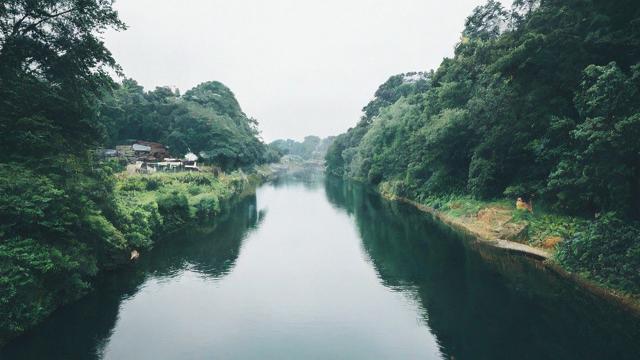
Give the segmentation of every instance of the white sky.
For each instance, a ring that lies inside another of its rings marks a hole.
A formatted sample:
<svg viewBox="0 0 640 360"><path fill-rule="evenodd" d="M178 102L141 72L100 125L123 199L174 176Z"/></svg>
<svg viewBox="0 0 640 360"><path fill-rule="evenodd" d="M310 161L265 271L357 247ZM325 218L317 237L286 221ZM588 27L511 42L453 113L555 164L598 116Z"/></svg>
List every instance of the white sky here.
<svg viewBox="0 0 640 360"><path fill-rule="evenodd" d="M162 85L176 86L183 92L203 81L218 80L232 89L246 114L259 120L263 138L267 141L283 138L301 139L307 135L328 136L343 132L358 121L362 108L372 97L378 86L390 76L398 73L436 68L444 57L451 56L466 18L475 6L483 4L484 0L201 0L117 0L115 7L129 27L127 31L106 33L105 41L127 76L135 79L149 90Z"/></svg>

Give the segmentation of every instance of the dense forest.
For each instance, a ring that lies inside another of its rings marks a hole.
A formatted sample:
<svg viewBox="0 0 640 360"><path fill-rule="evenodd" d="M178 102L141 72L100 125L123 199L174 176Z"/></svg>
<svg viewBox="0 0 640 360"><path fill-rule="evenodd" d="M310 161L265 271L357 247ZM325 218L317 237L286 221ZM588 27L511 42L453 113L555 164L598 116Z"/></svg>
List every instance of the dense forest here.
<svg viewBox="0 0 640 360"><path fill-rule="evenodd" d="M209 162L229 170L270 160L266 145L259 139L255 121L244 114L230 90L218 82L203 83L180 96L164 87L146 93L132 79L116 84L110 74L123 73L101 39L101 34L108 29L123 30L127 27L118 17L109 0L71 0L37 1L8 0L0 3L0 149L3 155L0 161L0 343L34 325L60 305L74 300L86 293L98 272L126 262L132 249L149 247L151 232L159 215L177 210L189 212L186 196L174 192L145 205L131 203L128 193L138 186L148 190L164 186L185 191L189 181L198 183L187 187L193 196L204 190L216 195L202 198L200 215L219 212L219 196L229 196L224 184L202 176L170 179L169 183L123 183L123 196L117 196L113 164L98 161L95 150L128 139L166 142L175 155L182 155L188 150L197 152ZM165 226L185 219L168 217Z"/></svg>
<svg viewBox="0 0 640 360"><path fill-rule="evenodd" d="M295 156L299 157L303 160L323 160L330 146L336 137L330 136L325 138L321 138L317 136L310 135L305 137L302 142L297 141L290 139L283 140L283 139L276 140L270 143L269 147L277 152L278 154Z"/></svg>
<svg viewBox="0 0 640 360"><path fill-rule="evenodd" d="M175 156L183 155L188 152L193 152L199 155L201 159L227 169L248 166L258 163L277 161L277 155L260 140L256 120L247 117L240 107L233 93L224 85L216 81L203 83L187 91L181 97L178 90L163 87L147 92L131 78L116 85L115 90L107 92L100 102L98 121L106 133L106 145L113 146L135 138L165 144Z"/></svg>
<svg viewBox="0 0 640 360"><path fill-rule="evenodd" d="M505 9L499 2L491 0L476 9L468 18L453 57L444 59L436 71L395 75L379 87L357 125L336 138L326 157L328 173L358 179L383 188L399 196L425 202L436 197L460 195L482 200L501 198L532 200L551 212L587 219L589 225L559 244L557 259L566 267L623 290L640 293L640 228L636 222L640 217L640 88L640 3L632 0L515 0L511 9Z"/></svg>

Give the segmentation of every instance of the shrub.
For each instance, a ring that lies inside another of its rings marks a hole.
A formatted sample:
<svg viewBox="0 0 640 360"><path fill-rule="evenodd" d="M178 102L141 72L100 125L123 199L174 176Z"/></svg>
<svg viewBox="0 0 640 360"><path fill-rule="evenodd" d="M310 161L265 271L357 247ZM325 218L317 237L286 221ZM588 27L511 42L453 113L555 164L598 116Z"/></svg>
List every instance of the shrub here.
<svg viewBox="0 0 640 360"><path fill-rule="evenodd" d="M177 176L177 180L183 183L193 184L200 185L211 185L212 181L211 176L207 174L203 174L195 173L190 172L190 173L181 174Z"/></svg>
<svg viewBox="0 0 640 360"><path fill-rule="evenodd" d="M640 241L640 223L628 223L620 219L613 213L608 213L601 216L570 238L559 245L557 256L558 261L570 270L578 272L597 281L628 292L640 293Z"/></svg>
<svg viewBox="0 0 640 360"><path fill-rule="evenodd" d="M187 197L183 194L176 191L159 197L157 201L158 205L158 210L163 219L163 227L165 231L170 231L175 230L184 225L190 218L189 206Z"/></svg>
<svg viewBox="0 0 640 360"><path fill-rule="evenodd" d="M202 191L201 187L197 185L191 184L190 183L187 188L188 193L193 196L200 194Z"/></svg>
<svg viewBox="0 0 640 360"><path fill-rule="evenodd" d="M133 176L135 177L128 177L123 180L121 184L121 189L124 191L143 191L147 189L147 185L143 178L138 176Z"/></svg>
<svg viewBox="0 0 640 360"><path fill-rule="evenodd" d="M147 179L146 190L148 191L152 191L157 190L160 186L161 183L155 178L149 178Z"/></svg>
<svg viewBox="0 0 640 360"><path fill-rule="evenodd" d="M210 219L214 217L219 214L221 209L219 200L217 196L212 194L206 194L201 197L199 202L195 205L196 211L196 215L199 220L205 220Z"/></svg>

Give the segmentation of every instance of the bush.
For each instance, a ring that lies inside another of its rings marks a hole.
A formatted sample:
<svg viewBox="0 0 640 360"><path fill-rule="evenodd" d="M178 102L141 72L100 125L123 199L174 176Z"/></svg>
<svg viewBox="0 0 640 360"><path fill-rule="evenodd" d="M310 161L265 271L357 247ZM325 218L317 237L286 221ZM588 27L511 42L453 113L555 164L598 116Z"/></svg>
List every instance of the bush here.
<svg viewBox="0 0 640 360"><path fill-rule="evenodd" d="M152 236L162 226L162 219L159 213L157 205L155 201L144 203L137 201L133 198L127 197L120 197L116 203L117 219L116 225L121 230L130 245L137 249L146 249L152 247Z"/></svg>
<svg viewBox="0 0 640 360"><path fill-rule="evenodd" d="M378 164L374 164L371 168L368 173L367 179L369 183L376 185L380 183L383 179L384 173L383 175L383 170Z"/></svg>
<svg viewBox="0 0 640 360"><path fill-rule="evenodd" d="M148 191L152 191L157 190L160 186L161 182L157 180L159 179L153 178L149 178L148 180L147 178L146 190Z"/></svg>
<svg viewBox="0 0 640 360"><path fill-rule="evenodd" d="M186 173L175 176L177 180L183 183L201 185L207 185L207 186L212 184L212 179L210 175L206 174L195 173L189 172L191 173Z"/></svg>
<svg viewBox="0 0 640 360"><path fill-rule="evenodd" d="M136 177L128 177L123 180L121 184L121 189L124 191L145 191L147 188L147 184L142 177L138 176L134 176Z"/></svg>
<svg viewBox="0 0 640 360"><path fill-rule="evenodd" d="M94 277L106 259L110 259L126 245L121 233L105 218L96 206L88 197L79 194L101 193L94 179L79 174L64 187L48 177L16 164L0 164L0 345L7 339L31 327L53 311L58 305L75 300L88 290L90 279Z"/></svg>
<svg viewBox="0 0 640 360"><path fill-rule="evenodd" d="M163 227L165 231L170 231L178 229L186 223L190 218L190 214L188 200L184 194L175 191L169 194L160 196L157 201L158 205L158 210L163 219Z"/></svg>
<svg viewBox="0 0 640 360"><path fill-rule="evenodd" d="M620 219L613 213L607 213L591 223L566 241L560 243L557 255L558 261L567 268L580 273L590 278L618 289L637 294L640 293L640 237L640 223L628 223Z"/></svg>
<svg viewBox="0 0 640 360"><path fill-rule="evenodd" d="M187 189L188 193L193 196L199 195L202 191L201 187L197 185L191 184L189 184Z"/></svg>
<svg viewBox="0 0 640 360"><path fill-rule="evenodd" d="M200 221L210 219L214 217L219 214L221 209L219 200L217 196L212 194L206 194L201 197L199 202L195 205L196 211L196 216Z"/></svg>

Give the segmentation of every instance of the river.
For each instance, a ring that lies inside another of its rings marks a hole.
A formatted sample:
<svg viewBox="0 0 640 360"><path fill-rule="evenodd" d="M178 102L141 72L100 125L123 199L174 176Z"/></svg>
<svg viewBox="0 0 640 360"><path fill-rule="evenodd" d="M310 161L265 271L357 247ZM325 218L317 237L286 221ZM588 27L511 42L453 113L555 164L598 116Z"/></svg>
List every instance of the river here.
<svg viewBox="0 0 640 360"><path fill-rule="evenodd" d="M633 359L640 355L640 320L589 294L526 259L471 248L469 241L407 205L387 202L361 185L317 176L281 179L261 186L254 195L243 200L209 228L189 229L162 240L133 267L101 277L90 295L55 312L49 320L0 350L0 359Z"/></svg>

